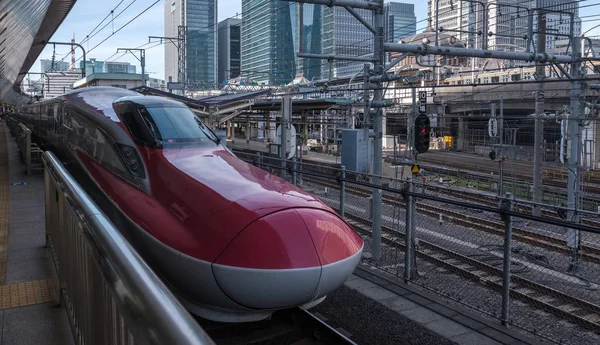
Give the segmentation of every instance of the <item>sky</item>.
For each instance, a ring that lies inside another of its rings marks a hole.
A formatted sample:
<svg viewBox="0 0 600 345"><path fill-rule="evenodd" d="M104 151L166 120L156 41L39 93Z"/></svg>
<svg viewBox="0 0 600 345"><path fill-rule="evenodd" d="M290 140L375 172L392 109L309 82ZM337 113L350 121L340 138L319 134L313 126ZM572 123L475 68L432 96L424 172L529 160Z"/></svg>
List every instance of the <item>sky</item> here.
<svg viewBox="0 0 600 345"><path fill-rule="evenodd" d="M100 61L112 61L129 62L137 66L137 73L141 72L140 62L130 53L120 53L115 55L117 48L151 48L146 50L146 72L153 78L164 79L164 45L160 45L158 41L149 42L148 36L164 36L164 8L165 0L77 0L71 11L53 36L51 41L70 42L74 35L77 43L81 43L93 31L92 37L82 44L87 51L87 59L94 58ZM218 21L232 17L241 18L241 0L218 0ZM426 27L427 11L427 0L402 0L397 2L411 3L415 5L415 12L417 19L417 33ZM599 15L598 17L584 18L582 25L584 31L600 23L600 6L593 6L582 10L580 16ZM53 47L49 44L41 54L29 72L40 72L40 59L51 59L53 54ZM65 57L65 61L71 61L70 47L56 45L56 59L59 60ZM75 50L76 59L80 59L82 55L80 48ZM600 3L600 0L588 0L581 3L588 4ZM588 36L592 34L600 35L600 27L591 31ZM95 28L106 18L96 31ZM148 8L150 9L140 15L138 15ZM128 21L132 22L123 27ZM75 64L79 67L79 61ZM116 18L111 22L112 17Z"/></svg>

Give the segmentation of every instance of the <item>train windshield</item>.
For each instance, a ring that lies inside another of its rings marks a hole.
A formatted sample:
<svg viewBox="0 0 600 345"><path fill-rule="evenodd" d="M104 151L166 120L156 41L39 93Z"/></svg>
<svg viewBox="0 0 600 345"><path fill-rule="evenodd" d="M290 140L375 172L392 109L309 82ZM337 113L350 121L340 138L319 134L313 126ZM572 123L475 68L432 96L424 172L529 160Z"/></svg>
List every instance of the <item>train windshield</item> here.
<svg viewBox="0 0 600 345"><path fill-rule="evenodd" d="M160 144L200 144L203 146L214 146L218 144L219 140L213 132L206 126L201 121L190 109L183 107L145 107L140 109L140 114L149 131Z"/></svg>

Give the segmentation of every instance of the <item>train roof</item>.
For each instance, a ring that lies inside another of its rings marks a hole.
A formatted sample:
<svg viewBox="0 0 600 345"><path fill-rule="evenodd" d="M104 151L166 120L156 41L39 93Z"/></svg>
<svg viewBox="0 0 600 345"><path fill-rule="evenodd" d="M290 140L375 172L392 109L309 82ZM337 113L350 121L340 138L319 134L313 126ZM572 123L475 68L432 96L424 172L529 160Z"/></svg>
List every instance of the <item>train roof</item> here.
<svg viewBox="0 0 600 345"><path fill-rule="evenodd" d="M112 105L119 102L131 102L148 107L153 107L157 106L166 107L185 107L184 103L157 96L146 96L137 92L121 88L113 87L91 87L87 88L77 89L67 93L63 96L67 104L79 108L83 108L103 115L115 122L120 121Z"/></svg>
<svg viewBox="0 0 600 345"><path fill-rule="evenodd" d="M186 105L179 101L169 99L164 97L158 96L146 96L138 94L137 96L132 96L122 97L114 102L131 102L148 107L154 107L158 106L167 107L186 107Z"/></svg>
<svg viewBox="0 0 600 345"><path fill-rule="evenodd" d="M88 88L77 89L67 93L63 96L67 105L90 110L99 113L116 122L120 121L113 107L113 103L119 99L126 97L142 96L139 93L122 88L112 87L90 87Z"/></svg>

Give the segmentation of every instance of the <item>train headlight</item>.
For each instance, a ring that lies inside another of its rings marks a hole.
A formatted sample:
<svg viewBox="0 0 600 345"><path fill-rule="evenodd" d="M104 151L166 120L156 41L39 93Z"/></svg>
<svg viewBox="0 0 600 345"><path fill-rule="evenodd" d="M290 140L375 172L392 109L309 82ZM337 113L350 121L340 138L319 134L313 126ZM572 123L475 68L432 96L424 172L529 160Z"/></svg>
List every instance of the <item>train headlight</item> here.
<svg viewBox="0 0 600 345"><path fill-rule="evenodd" d="M120 144L116 144L118 148L127 167L133 176L140 178L145 178L145 172L141 163L140 158L135 148L131 146Z"/></svg>

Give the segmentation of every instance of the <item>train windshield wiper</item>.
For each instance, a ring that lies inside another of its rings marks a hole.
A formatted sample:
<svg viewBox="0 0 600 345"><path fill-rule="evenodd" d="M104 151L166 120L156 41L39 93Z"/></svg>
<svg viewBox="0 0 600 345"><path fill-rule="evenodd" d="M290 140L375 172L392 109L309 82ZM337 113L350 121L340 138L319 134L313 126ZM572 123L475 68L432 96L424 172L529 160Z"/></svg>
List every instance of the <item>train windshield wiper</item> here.
<svg viewBox="0 0 600 345"><path fill-rule="evenodd" d="M215 133L207 126L201 122L198 118L195 118L196 121L200 129L211 141L215 142L216 145L219 145L221 140L217 137Z"/></svg>

